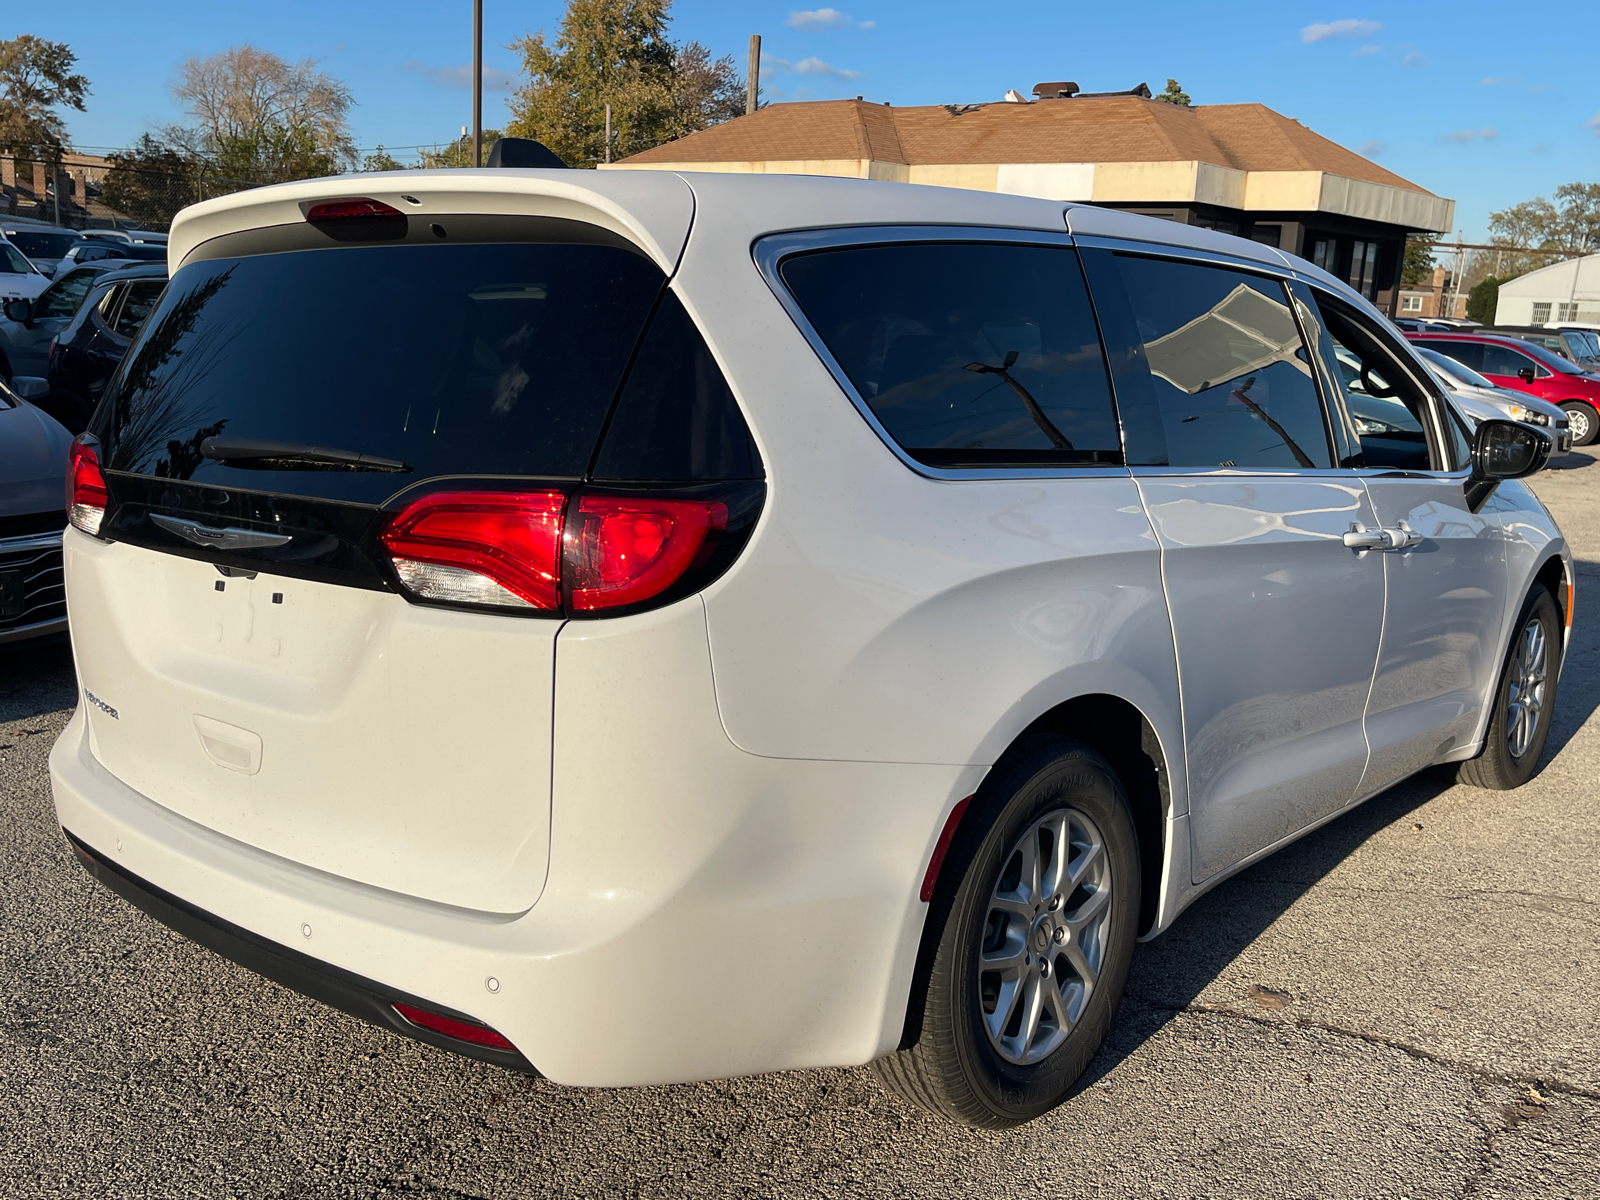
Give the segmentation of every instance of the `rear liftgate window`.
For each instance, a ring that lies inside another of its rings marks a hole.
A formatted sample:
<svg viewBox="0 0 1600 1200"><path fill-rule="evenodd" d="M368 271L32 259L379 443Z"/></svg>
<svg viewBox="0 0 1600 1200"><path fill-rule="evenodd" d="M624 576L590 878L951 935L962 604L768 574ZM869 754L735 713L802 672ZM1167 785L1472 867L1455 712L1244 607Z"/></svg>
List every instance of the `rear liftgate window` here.
<svg viewBox="0 0 1600 1200"><path fill-rule="evenodd" d="M210 260L181 269L150 321L124 376L103 440L112 471L358 503L378 503L409 482L443 474L582 478L630 355L664 282L660 269L640 254L617 246L586 244L470 244L348 247ZM206 440L328 447L402 465L405 470L342 470L270 457L213 459L201 453Z"/></svg>
<svg viewBox="0 0 1600 1200"><path fill-rule="evenodd" d="M936 467L1066 466L1122 463L1119 433L1099 338L1077 256L1070 247L917 243L828 250L788 258L780 267L782 278L828 349L894 442L917 461Z"/></svg>

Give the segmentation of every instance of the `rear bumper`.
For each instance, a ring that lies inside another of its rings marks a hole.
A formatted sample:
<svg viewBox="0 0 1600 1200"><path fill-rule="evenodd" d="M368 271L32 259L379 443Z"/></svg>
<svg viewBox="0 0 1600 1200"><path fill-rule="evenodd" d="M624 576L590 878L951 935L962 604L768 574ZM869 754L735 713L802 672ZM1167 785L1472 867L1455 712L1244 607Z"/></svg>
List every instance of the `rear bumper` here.
<svg viewBox="0 0 1600 1200"><path fill-rule="evenodd" d="M297 992L396 1033L447 1050L535 1076L537 1071L520 1053L505 1051L438 1034L407 1021L394 1007L397 1002L427 1009L469 1024L480 1024L467 1014L442 1009L435 1002L401 992L263 938L168 893L111 862L68 831L63 830L73 850L89 874L125 900L167 926L224 957Z"/></svg>

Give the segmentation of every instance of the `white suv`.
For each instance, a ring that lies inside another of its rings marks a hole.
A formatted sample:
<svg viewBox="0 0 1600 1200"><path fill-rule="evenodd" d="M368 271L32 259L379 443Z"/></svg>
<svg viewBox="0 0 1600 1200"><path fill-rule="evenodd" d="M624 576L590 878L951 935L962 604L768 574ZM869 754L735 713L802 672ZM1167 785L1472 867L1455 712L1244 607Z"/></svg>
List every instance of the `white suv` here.
<svg viewBox="0 0 1600 1200"><path fill-rule="evenodd" d="M1428 764L1459 761L1467 780L1504 789L1532 775L1545 740L1572 609L1571 560L1556 525L1522 482L1550 451L1543 432L1487 420L1470 440L1429 373L1369 304L1313 266L1248 241L1091 207L928 187L817 178L493 170L366 175L257 189L185 210L171 234L172 280L73 455L65 568L82 701L50 759L59 818L79 857L101 881L188 935L288 985L421 1040L571 1084L626 1086L876 1060L886 1081L930 1109L982 1127L1017 1124L1061 1102L1108 1030L1134 947L1221 879ZM1356 430L1338 354L1398 415L1372 436Z"/></svg>

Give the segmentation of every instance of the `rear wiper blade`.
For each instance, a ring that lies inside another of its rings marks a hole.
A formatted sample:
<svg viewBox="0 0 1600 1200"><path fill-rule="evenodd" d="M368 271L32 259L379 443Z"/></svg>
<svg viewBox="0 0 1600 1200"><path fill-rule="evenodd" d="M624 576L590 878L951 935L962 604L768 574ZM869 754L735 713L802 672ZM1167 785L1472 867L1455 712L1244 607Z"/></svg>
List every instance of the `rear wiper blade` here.
<svg viewBox="0 0 1600 1200"><path fill-rule="evenodd" d="M240 463L274 461L324 465L351 470L399 472L409 472L413 469L405 462L344 449L317 446L301 443L221 436L204 439L200 447L201 453L207 458L226 463L236 462Z"/></svg>

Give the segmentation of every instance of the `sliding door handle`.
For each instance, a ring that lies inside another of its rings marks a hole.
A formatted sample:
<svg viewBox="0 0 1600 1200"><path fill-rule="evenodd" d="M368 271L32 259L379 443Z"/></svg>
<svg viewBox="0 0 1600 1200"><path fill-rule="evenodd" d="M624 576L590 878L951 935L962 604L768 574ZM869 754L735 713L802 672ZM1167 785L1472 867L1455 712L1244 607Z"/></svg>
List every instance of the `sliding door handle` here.
<svg viewBox="0 0 1600 1200"><path fill-rule="evenodd" d="M1343 543L1346 547L1359 551L1371 550L1390 551L1399 550L1418 545L1424 540L1423 535L1409 527L1402 520L1396 528L1367 529L1357 523L1352 522L1349 530L1343 534Z"/></svg>

